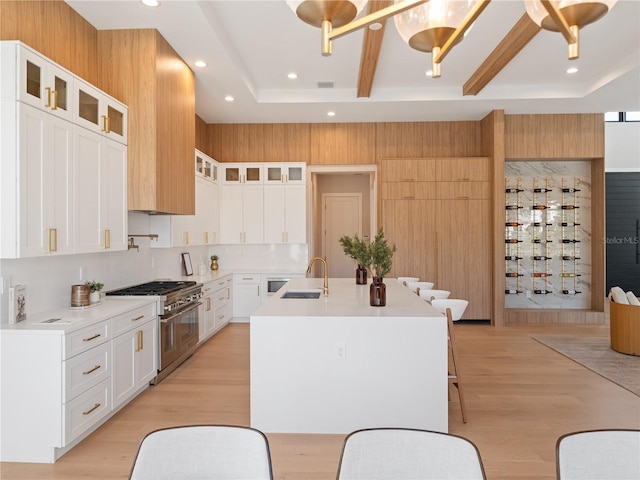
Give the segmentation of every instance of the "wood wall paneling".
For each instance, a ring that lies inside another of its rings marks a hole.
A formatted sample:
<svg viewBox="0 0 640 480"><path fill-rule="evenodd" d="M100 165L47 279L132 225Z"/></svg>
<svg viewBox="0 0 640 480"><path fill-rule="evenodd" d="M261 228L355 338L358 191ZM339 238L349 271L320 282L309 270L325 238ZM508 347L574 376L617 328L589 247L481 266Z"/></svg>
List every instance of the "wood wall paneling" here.
<svg viewBox="0 0 640 480"><path fill-rule="evenodd" d="M110 93L99 81L97 30L62 0L38 1L19 1L1 0L0 5L0 40L18 40L23 42L87 81Z"/></svg>
<svg viewBox="0 0 640 480"><path fill-rule="evenodd" d="M505 115L505 158L514 159L541 159L604 158L604 119L603 114L547 114L543 115Z"/></svg>
<svg viewBox="0 0 640 480"><path fill-rule="evenodd" d="M375 124L369 123L354 123L352 124L310 124L310 152L309 163L313 165L328 164L332 165L347 164L376 164L375 140L376 136Z"/></svg>
<svg viewBox="0 0 640 480"><path fill-rule="evenodd" d="M197 115L195 115L195 148L208 155L214 157L210 150L207 125L205 121Z"/></svg>
<svg viewBox="0 0 640 480"><path fill-rule="evenodd" d="M592 274L591 279L592 283L591 288L591 309L597 311L604 311L605 299L607 292L605 292L606 276L606 247L605 236L606 238L605 209L605 187L606 183L605 170L605 162L604 158L592 159L591 166L591 233L592 243L591 248Z"/></svg>

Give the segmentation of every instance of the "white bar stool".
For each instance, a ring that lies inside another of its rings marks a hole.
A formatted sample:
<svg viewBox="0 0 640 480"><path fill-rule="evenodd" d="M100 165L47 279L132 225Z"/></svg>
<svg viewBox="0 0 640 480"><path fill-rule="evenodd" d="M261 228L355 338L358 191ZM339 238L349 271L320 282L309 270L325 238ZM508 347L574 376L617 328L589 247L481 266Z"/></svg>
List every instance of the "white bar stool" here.
<svg viewBox="0 0 640 480"><path fill-rule="evenodd" d="M433 299L447 299L451 292L444 290L435 290L421 289L419 293L420 298L430 303Z"/></svg>
<svg viewBox="0 0 640 480"><path fill-rule="evenodd" d="M421 290L432 290L434 286L434 282L411 281L413 282L407 282L406 286L411 290L418 295Z"/></svg>
<svg viewBox="0 0 640 480"><path fill-rule="evenodd" d="M397 281L400 283L405 285L405 287L408 283L409 282L416 282L420 281L420 278L418 277L410 277L404 276L406 277L397 277Z"/></svg>

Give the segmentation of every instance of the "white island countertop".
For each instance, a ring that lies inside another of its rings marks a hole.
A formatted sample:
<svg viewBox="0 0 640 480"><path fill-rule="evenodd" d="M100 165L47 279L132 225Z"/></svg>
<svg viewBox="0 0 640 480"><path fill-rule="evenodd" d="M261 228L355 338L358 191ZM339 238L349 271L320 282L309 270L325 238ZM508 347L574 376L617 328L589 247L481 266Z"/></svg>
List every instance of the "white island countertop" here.
<svg viewBox="0 0 640 480"><path fill-rule="evenodd" d="M322 290L323 284L323 278L293 278L267 302L254 313L255 316L294 316L298 317L315 316L330 316L419 317L430 316L443 317L443 315L400 283L394 278L385 279L386 291L386 307L375 307L369 305L369 290L371 281L366 285L357 285L353 278L329 278L329 293L328 297L321 296L317 299L281 299L287 290Z"/></svg>
<svg viewBox="0 0 640 480"><path fill-rule="evenodd" d="M354 278L329 278L329 296L316 299L280 298L288 290L322 289L323 278L306 279L293 279L254 313L250 319L251 389L251 426L270 433L348 433L360 428L391 427L417 428L444 432L448 432L447 369L447 318L393 278L386 279L386 307L369 306L369 285L357 285Z"/></svg>

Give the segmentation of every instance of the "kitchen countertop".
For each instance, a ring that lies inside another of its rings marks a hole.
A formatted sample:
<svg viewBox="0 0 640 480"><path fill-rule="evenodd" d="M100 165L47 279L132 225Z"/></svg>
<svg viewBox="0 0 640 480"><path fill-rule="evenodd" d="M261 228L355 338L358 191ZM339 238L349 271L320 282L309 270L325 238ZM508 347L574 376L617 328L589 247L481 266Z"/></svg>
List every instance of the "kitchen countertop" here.
<svg viewBox="0 0 640 480"><path fill-rule="evenodd" d="M62 335L100 322L104 320L146 305L153 304L157 300L144 297L121 299L115 299L104 297L99 304L81 309L72 309L68 307L62 307L34 314L28 314L26 321L10 325L4 324L0 327L1 331L23 332ZM63 320L52 323L41 323L42 321L53 318L59 318Z"/></svg>
<svg viewBox="0 0 640 480"><path fill-rule="evenodd" d="M188 281L195 281L199 283L207 283L224 277L228 275L239 274L247 274L249 273L265 275L271 274L280 276L283 275L306 275L306 268L301 268L290 267L288 268L279 268L275 267L267 268L262 267L252 268L243 267L241 268L227 268L214 271L208 269L207 274L203 275L197 275L197 270L194 266L194 275L188 276L172 277L171 280Z"/></svg>
<svg viewBox="0 0 640 480"><path fill-rule="evenodd" d="M386 307L372 307L369 303L369 286L371 281L366 285L357 285L354 278L329 278L329 296L316 299L281 299L282 295L289 290L323 289L323 278L294 278L280 291L274 295L251 316L264 317L270 316L285 317L359 316L370 317L443 317L442 314L393 278L386 279Z"/></svg>

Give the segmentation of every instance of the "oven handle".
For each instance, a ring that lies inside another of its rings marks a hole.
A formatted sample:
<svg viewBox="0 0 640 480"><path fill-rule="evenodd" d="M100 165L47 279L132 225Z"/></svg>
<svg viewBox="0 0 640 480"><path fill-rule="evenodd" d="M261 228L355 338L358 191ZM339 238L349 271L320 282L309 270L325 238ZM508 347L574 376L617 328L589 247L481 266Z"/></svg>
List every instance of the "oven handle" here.
<svg viewBox="0 0 640 480"><path fill-rule="evenodd" d="M160 321L162 323L166 323L170 320L171 320L188 312L196 308L202 304L201 302L195 302L194 304L174 314L169 317L165 318L161 318Z"/></svg>

